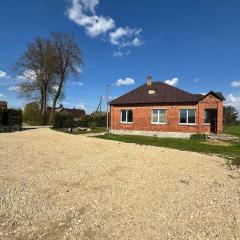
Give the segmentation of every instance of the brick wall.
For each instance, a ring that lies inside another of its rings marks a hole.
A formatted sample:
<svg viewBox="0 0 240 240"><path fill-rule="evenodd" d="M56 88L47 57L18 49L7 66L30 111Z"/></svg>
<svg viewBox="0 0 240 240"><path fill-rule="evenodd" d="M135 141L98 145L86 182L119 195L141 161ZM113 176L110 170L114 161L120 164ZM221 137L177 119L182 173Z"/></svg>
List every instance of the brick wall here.
<svg viewBox="0 0 240 240"><path fill-rule="evenodd" d="M208 96L198 104L194 104L190 105L189 104L173 105L152 105L124 106L111 106L111 129L118 130L126 130L149 131L176 132L201 133L210 133L210 125L204 124L204 108L217 108L218 114L218 134L222 131L223 104L223 102L211 95ZM196 109L196 125L185 125L179 124L179 115L180 109ZM167 109L167 124L152 124L151 122L152 113L152 109ZM133 123L121 123L120 121L121 109L133 109Z"/></svg>

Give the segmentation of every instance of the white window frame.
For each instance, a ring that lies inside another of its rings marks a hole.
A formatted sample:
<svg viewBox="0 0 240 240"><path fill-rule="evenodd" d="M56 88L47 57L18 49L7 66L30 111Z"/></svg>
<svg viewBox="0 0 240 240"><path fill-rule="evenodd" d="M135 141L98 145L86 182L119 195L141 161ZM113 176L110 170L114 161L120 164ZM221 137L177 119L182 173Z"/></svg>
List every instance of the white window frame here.
<svg viewBox="0 0 240 240"><path fill-rule="evenodd" d="M192 108L187 108L189 109L180 109L179 112L179 125L196 125L196 121L197 115L196 109ZM193 123L188 123L188 111L190 110L194 110L195 112L195 122ZM187 114L186 118L187 122L186 123L182 123L180 122L181 120L181 110L186 110Z"/></svg>
<svg viewBox="0 0 240 240"><path fill-rule="evenodd" d="M133 109L121 109L120 112L121 113L120 116L120 123L126 124L130 124L133 123ZM127 121L128 117L128 112L131 111L132 111L132 122L129 122ZM122 111L126 111L126 121L122 121Z"/></svg>
<svg viewBox="0 0 240 240"><path fill-rule="evenodd" d="M151 124L163 125L167 124L167 109L163 109L159 108L161 109L152 109L151 112ZM160 111L161 110L165 110L166 120L166 122L162 123L163 122L159 122L160 118L160 114L161 116ZM156 110L158 111L158 121L157 122L153 122L153 111L157 111Z"/></svg>

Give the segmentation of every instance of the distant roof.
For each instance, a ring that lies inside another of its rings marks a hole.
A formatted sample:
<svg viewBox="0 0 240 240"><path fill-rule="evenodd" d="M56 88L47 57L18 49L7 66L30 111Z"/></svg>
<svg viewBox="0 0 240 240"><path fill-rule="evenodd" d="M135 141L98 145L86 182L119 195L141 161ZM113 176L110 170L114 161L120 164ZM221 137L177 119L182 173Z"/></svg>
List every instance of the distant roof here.
<svg viewBox="0 0 240 240"><path fill-rule="evenodd" d="M86 115L85 110L81 109L72 108L74 109L65 108L61 106L60 107L55 109L55 112L60 112L64 111L69 114L73 116L75 118L80 118L85 115ZM50 112L52 108L50 107L49 107L46 109Z"/></svg>
<svg viewBox="0 0 240 240"><path fill-rule="evenodd" d="M85 110L81 109L75 109L63 108L62 111L64 111L71 115L75 118L80 118L85 115Z"/></svg>
<svg viewBox="0 0 240 240"><path fill-rule="evenodd" d="M146 84L144 84L141 86L115 99L110 102L110 105L129 104L138 104L169 103L196 103L202 100L207 95L198 94L194 94L187 92L175 87L162 82L153 82L150 86ZM217 97L222 100L224 100L224 98L222 94L218 92L214 92L212 91L208 92L213 94ZM149 95L148 90L155 90L155 94L150 94Z"/></svg>

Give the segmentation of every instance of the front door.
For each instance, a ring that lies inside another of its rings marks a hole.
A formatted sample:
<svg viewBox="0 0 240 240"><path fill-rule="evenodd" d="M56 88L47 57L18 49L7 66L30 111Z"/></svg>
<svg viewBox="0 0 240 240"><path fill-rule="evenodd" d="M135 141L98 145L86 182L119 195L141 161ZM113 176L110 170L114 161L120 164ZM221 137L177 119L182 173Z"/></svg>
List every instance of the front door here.
<svg viewBox="0 0 240 240"><path fill-rule="evenodd" d="M213 133L217 133L217 109L211 109L210 112L210 131Z"/></svg>

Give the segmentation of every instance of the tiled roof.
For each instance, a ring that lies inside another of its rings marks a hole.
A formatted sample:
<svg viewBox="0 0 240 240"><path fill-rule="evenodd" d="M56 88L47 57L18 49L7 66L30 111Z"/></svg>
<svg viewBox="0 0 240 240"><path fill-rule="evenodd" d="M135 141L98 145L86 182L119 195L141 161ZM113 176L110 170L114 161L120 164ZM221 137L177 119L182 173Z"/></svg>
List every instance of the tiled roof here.
<svg viewBox="0 0 240 240"><path fill-rule="evenodd" d="M196 103L202 100L205 96L206 95L198 94L192 94L175 87L162 82L153 82L150 86L146 84L143 85L119 97L115 99L110 102L110 105L131 104L144 104L165 103ZM212 91L208 93L210 93L214 94L214 95L222 100L224 100L224 98L222 94L218 92L214 92ZM151 94L149 94L149 90L155 90L155 93Z"/></svg>
<svg viewBox="0 0 240 240"><path fill-rule="evenodd" d="M110 105L125 104L137 104L142 103L140 104L147 103L172 103L189 102L193 103L194 102L198 102L202 97L203 99L203 95L199 94L192 94L162 82L152 82L151 86L145 84L115 99L110 102ZM155 94L149 94L148 90L155 90Z"/></svg>

